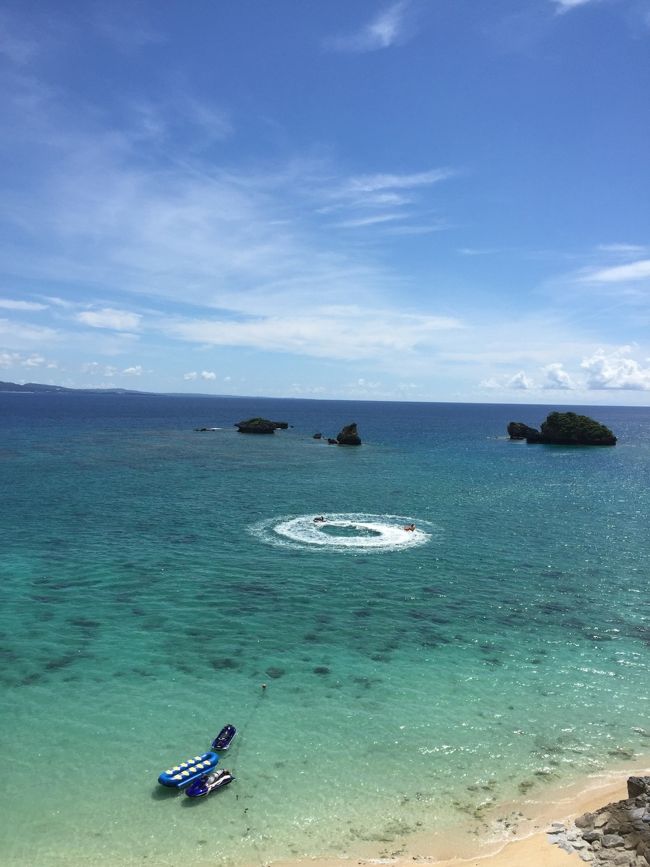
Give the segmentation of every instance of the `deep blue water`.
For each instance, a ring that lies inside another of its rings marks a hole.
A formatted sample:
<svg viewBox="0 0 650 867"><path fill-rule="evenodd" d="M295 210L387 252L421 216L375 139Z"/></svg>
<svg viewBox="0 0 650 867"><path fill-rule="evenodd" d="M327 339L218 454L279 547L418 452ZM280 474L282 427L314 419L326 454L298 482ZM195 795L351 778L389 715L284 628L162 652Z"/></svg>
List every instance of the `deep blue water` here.
<svg viewBox="0 0 650 867"><path fill-rule="evenodd" d="M10 771L3 776L5 816L0 844L9 864L41 866L75 863L244 864L321 852L354 852L359 839L389 848L414 831L458 824L483 832L489 806L647 753L648 736L650 457L650 408L575 408L610 426L620 439L615 449L528 446L505 439L510 419L538 426L552 407L143 396L0 394L0 457L2 553L0 560L0 645L3 695L2 749ZM184 796L170 796L155 784L159 771L205 748L225 721L239 726L240 734L223 762L238 778L230 788L195 806ZM232 423L254 414L287 421L293 426L266 438L239 435ZM311 438L315 431L334 436L349 421L357 421L364 446L341 449ZM48 785L22 786L38 770ZM320 529L312 521L317 514L328 519Z"/></svg>

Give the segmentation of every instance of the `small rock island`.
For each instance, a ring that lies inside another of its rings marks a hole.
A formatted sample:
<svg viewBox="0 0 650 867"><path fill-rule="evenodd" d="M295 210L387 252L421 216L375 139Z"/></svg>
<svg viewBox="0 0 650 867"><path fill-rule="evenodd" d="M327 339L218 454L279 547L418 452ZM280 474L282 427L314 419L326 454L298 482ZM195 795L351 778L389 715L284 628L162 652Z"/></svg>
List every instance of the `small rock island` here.
<svg viewBox="0 0 650 867"><path fill-rule="evenodd" d="M571 412L551 412L542 424L539 431L521 422L510 422L507 429L510 439L517 440L525 439L527 443L535 443L565 445L581 445L612 446L616 444L617 439L610 429L589 417Z"/></svg>
<svg viewBox="0 0 650 867"><path fill-rule="evenodd" d="M352 423L343 427L335 439L339 445L349 445L356 446L361 445L361 440L359 436L356 423Z"/></svg>
<svg viewBox="0 0 650 867"><path fill-rule="evenodd" d="M259 417L255 417L248 420L237 422L235 425L240 433L263 434L273 434L278 429L287 429L289 423L273 421Z"/></svg>

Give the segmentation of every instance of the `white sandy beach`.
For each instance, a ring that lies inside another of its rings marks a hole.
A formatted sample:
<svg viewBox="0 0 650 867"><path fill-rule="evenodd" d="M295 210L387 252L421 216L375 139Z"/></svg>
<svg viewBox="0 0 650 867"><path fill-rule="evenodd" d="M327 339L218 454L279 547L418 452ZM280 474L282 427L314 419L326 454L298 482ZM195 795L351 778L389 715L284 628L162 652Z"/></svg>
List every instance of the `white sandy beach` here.
<svg viewBox="0 0 650 867"><path fill-rule="evenodd" d="M390 845L391 853L363 850L356 856L305 859L300 861L275 861L272 867L340 867L351 864L366 866L387 864L399 867L403 865L424 864L440 867L572 867L584 863L575 855L570 855L548 841L546 831L554 820L567 822L588 811L593 811L607 804L627 797L626 781L629 776L650 774L650 768L644 767L594 774L570 786L547 792L543 800L528 798L522 802L503 805L494 817L495 837L507 817L523 814L524 818L512 825L507 831L514 839L484 840L470 852L471 843L464 844L456 838L429 835L417 835Z"/></svg>

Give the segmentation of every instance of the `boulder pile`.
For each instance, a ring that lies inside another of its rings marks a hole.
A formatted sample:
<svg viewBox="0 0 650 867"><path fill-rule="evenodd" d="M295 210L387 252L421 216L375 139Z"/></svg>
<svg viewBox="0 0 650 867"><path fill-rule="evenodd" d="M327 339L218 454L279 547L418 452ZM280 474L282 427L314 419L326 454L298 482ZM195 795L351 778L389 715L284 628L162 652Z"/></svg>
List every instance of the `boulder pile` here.
<svg viewBox="0 0 650 867"><path fill-rule="evenodd" d="M627 778L628 798L617 802L611 803L595 812L576 817L572 827L556 821L547 832L548 840L569 853L577 853L583 861L599 867L648 867L650 863L650 776Z"/></svg>

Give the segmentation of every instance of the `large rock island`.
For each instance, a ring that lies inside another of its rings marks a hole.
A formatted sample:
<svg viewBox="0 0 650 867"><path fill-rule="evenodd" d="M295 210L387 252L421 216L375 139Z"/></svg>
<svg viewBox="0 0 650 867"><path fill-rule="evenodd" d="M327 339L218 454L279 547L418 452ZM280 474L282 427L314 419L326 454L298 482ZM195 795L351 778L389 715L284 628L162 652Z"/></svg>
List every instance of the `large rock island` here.
<svg viewBox="0 0 650 867"><path fill-rule="evenodd" d="M617 439L610 429L589 417L571 412L552 412L542 424L540 431L521 422L510 422L508 426L508 433L511 439L525 439L527 443L537 443L563 445L587 445L610 446L616 444Z"/></svg>
<svg viewBox="0 0 650 867"><path fill-rule="evenodd" d="M259 417L255 417L248 420L242 421L235 424L239 432L243 433L262 434L273 434L278 429L287 429L289 423L273 421Z"/></svg>

